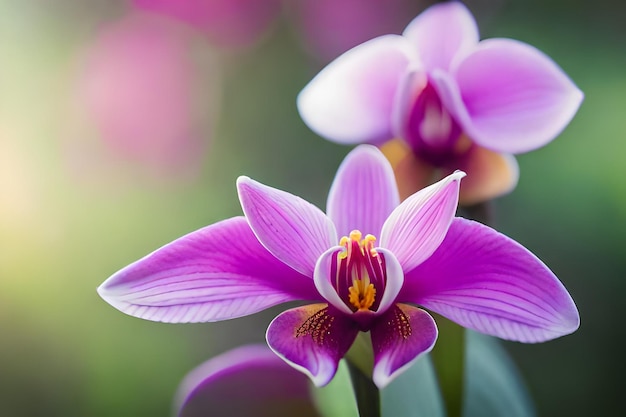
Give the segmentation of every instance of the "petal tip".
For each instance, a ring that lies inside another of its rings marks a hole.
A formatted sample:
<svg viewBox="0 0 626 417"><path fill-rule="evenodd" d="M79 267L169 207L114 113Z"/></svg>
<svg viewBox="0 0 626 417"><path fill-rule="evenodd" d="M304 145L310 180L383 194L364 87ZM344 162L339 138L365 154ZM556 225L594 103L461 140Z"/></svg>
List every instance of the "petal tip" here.
<svg viewBox="0 0 626 417"><path fill-rule="evenodd" d="M253 187L256 181L247 176L241 176L237 177L236 184L236 188L238 196L240 202L242 202L245 194L249 191L249 189Z"/></svg>
<svg viewBox="0 0 626 417"><path fill-rule="evenodd" d="M383 153L377 146L369 144L359 144L347 154L342 163L344 166L355 160L361 163L364 158L370 158L367 162L376 164L385 165L385 166L390 165L388 160ZM391 169L391 166L388 167Z"/></svg>
<svg viewBox="0 0 626 417"><path fill-rule="evenodd" d="M563 318L559 326L554 329L555 333L557 333L557 337L559 337L571 334L577 331L580 326L580 317L577 307L572 303L571 308L564 315L563 313Z"/></svg>
<svg viewBox="0 0 626 417"><path fill-rule="evenodd" d="M421 357L432 350L438 338L438 328L432 316L424 310L405 304L396 304L395 311L388 313L382 324L374 327L371 331L374 354L374 366L372 378L377 387L381 389L388 385L391 381L410 367ZM399 317L403 317L403 324L399 321Z"/></svg>
<svg viewBox="0 0 626 417"><path fill-rule="evenodd" d="M119 309L118 304L119 306L119 293L115 291L115 285L114 281L119 277L121 271L114 274L103 282L103 283L96 288L97 294L106 302L114 307Z"/></svg>
<svg viewBox="0 0 626 417"><path fill-rule="evenodd" d="M349 153L369 153L369 154L378 156L383 154L382 153L377 146L376 148L376 146L369 144L361 144L357 146Z"/></svg>
<svg viewBox="0 0 626 417"><path fill-rule="evenodd" d="M459 170L456 170L448 177L452 180L460 180L468 175L463 171Z"/></svg>
<svg viewBox="0 0 626 417"><path fill-rule="evenodd" d="M269 340L266 341L270 349L281 359L290 366L300 372L304 373L312 382L316 387L320 388L326 386L333 378L337 370L337 367L333 368L320 366L315 374L309 369L304 366L298 364L293 362L285 357L281 352L273 347ZM267 333L266 338L267 340Z"/></svg>
<svg viewBox="0 0 626 417"><path fill-rule="evenodd" d="M242 175L237 178L236 183L238 190L240 186L241 186L249 184L256 182L249 177L244 175Z"/></svg>
<svg viewBox="0 0 626 417"><path fill-rule="evenodd" d="M431 346L426 350L422 352L406 364L394 370L390 370L388 364L381 361L375 368L372 375L372 379L375 385L381 390L388 386L393 380L404 372L414 364L418 360L430 352L431 352L434 347L437 337L435 337Z"/></svg>
<svg viewBox="0 0 626 417"><path fill-rule="evenodd" d="M105 282L96 288L96 291L99 296L105 301L110 304L109 300L108 287L107 289L106 282L107 284L106 280Z"/></svg>
<svg viewBox="0 0 626 417"><path fill-rule="evenodd" d="M134 316L128 312L129 303L122 298L120 293L115 290L114 286L109 283L118 275L116 274L108 279L98 287L97 287L96 291L103 301L104 301L112 307L121 312L128 315Z"/></svg>

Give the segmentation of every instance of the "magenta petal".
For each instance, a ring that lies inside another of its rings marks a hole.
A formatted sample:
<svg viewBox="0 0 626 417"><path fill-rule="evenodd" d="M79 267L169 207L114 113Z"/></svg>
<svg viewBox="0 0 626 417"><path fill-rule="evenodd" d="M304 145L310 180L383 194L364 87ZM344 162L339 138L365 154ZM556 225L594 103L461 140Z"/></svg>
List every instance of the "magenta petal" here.
<svg viewBox="0 0 626 417"><path fill-rule="evenodd" d="M203 322L223 320L248 315L287 301L306 299L319 299L312 280L282 263L261 246L243 217L237 217L211 225L180 238L119 271L103 283L98 289L100 296L111 305L129 315L155 321L170 322Z"/></svg>
<svg viewBox="0 0 626 417"><path fill-rule="evenodd" d="M334 225L330 219L319 209L301 198L280 190L259 183L247 177L240 177L237 181L240 202L250 226L260 242L275 256L288 265L307 276L312 277L317 260L321 254L331 247L337 245L338 240Z"/></svg>
<svg viewBox="0 0 626 417"><path fill-rule="evenodd" d="M342 313L330 308L325 304L312 304L283 312L270 323L266 336L268 344L273 351L295 368L307 374L312 380L316 386L324 386L332 379L336 372L339 360L343 357L352 344L358 332L354 322Z"/></svg>
<svg viewBox="0 0 626 417"><path fill-rule="evenodd" d="M430 256L443 240L452 221L457 208L458 200L460 179L466 175L462 171L456 171L440 181L419 191L408 198L395 209L383 226L380 239L380 246L392 251L405 271L410 271Z"/></svg>
<svg viewBox="0 0 626 417"><path fill-rule="evenodd" d="M440 69L448 70L452 62L456 56L461 56L478 43L479 35L475 20L469 10L460 2L452 1L431 6L414 19L406 28L403 35L411 40L417 47L421 61L427 70Z"/></svg>
<svg viewBox="0 0 626 417"><path fill-rule="evenodd" d="M406 369L422 354L429 352L434 346L438 333L435 322L431 316L423 310L415 307L403 304L396 304L384 315L378 319L371 331L371 336L374 354L373 382L381 389L391 382L394 378Z"/></svg>
<svg viewBox="0 0 626 417"><path fill-rule="evenodd" d="M453 72L464 107L458 107L459 101L454 99L457 107L453 109L469 136L477 143L492 150L508 153L521 153L541 147L556 137L572 119L582 102L583 94L553 60L532 46L518 41L507 39L492 39L481 42L475 50L458 64Z"/></svg>
<svg viewBox="0 0 626 417"><path fill-rule="evenodd" d="M518 243L488 227L473 221L457 218L452 224L444 241L432 256L405 277L405 285L398 299L407 302L417 303L450 319L468 328L506 339L524 342L540 342L556 338L573 332L579 327L578 311L570 295L554 274L534 255Z"/></svg>
<svg viewBox="0 0 626 417"><path fill-rule="evenodd" d="M389 163L382 153L376 147L363 145L350 152L339 168L329 194L327 205L327 214L334 223L340 236L348 236L352 230L360 230L364 235L369 234L379 236L383 224L391 212L399 203L399 195L393 171Z"/></svg>
<svg viewBox="0 0 626 417"><path fill-rule="evenodd" d="M211 415L223 417L249 416L268 417L287 415L294 415L311 417L318 416L311 396L308 378L301 373L296 371L277 356L266 345L249 345L226 352L207 361L190 372L181 383L176 397L175 412L179 417L198 417Z"/></svg>
<svg viewBox="0 0 626 417"><path fill-rule="evenodd" d="M299 94L297 103L300 114L305 123L314 131L324 137L337 142L353 144L367 142L373 143L392 138L391 114L399 84L407 69L413 53L407 40L399 35L386 35L369 41L346 52L321 71Z"/></svg>

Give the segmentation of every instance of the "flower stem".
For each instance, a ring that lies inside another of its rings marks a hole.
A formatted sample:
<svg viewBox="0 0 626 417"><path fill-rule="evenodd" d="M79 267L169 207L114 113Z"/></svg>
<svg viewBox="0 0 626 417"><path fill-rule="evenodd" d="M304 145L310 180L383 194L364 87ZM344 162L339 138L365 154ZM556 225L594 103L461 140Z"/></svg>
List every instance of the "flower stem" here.
<svg viewBox="0 0 626 417"><path fill-rule="evenodd" d="M460 417L462 414L463 396L464 374L464 346L465 330L460 326L439 315L434 314L439 330L439 334L437 342L431 354L434 366L436 370L440 388L448 417Z"/></svg>
<svg viewBox="0 0 626 417"><path fill-rule="evenodd" d="M378 389L370 377L364 374L358 366L354 365L351 361L347 361L348 367L350 374L357 403L358 412L360 417L381 417L380 394Z"/></svg>
<svg viewBox="0 0 626 417"><path fill-rule="evenodd" d="M369 333L360 332L345 358L349 371L357 403L358 412L360 417L381 417L380 391L373 382L371 377L373 366L373 354L370 337Z"/></svg>

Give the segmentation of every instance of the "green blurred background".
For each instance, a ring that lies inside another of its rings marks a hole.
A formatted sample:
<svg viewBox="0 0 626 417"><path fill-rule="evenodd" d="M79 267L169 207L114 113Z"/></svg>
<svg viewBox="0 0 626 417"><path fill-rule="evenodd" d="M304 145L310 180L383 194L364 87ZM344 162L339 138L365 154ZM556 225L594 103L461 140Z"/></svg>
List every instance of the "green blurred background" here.
<svg viewBox="0 0 626 417"><path fill-rule="evenodd" d="M218 220L240 214L234 183L241 173L302 196L323 207L327 190L339 162L349 150L316 137L301 121L295 107L295 95L328 60L308 47L293 12L295 5L287 4L257 40L235 47L218 45L196 30L176 27L172 30L183 39L191 58L190 96L192 136L202 144L181 160L168 161L169 149L145 159L140 152L127 154L108 142L85 102L85 62L102 31L134 12L122 1L38 0L0 0L0 416L169 416L173 393L185 373L216 353L246 342L263 341L265 327L276 311L222 323L175 325L148 322L120 314L97 296L95 288L113 272L177 237ZM587 95L577 116L561 136L543 149L520 156L521 180L514 193L496 201L496 228L526 245L548 264L568 287L580 310L582 327L573 335L541 345L506 344L526 379L540 415L612 415L623 409L623 348L626 341L623 296L626 292L626 189L623 170L626 140L626 6L618 2L478 0L466 2L479 21L482 37L506 36L532 43L555 59ZM396 24L396 32L429 3L413 1ZM151 109L137 108L137 116L145 116ZM160 145L147 144L146 154ZM133 87L119 85L120 93Z"/></svg>

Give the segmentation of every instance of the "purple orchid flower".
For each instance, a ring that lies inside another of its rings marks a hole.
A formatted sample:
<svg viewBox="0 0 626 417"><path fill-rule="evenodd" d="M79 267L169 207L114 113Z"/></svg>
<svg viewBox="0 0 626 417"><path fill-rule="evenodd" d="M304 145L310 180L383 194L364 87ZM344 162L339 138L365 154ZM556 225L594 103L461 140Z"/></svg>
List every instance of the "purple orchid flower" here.
<svg viewBox="0 0 626 417"><path fill-rule="evenodd" d="M412 21L401 35L387 35L375 38L348 51L327 66L303 89L298 98L298 109L305 123L318 134L330 140L345 144L368 143L380 145L395 138L400 138L410 152L402 151L408 157L417 159L417 163L407 163L417 187L412 187L411 193L432 181L432 177L440 178L460 168L469 174L461 189L461 200L465 205L480 202L512 190L518 180L518 166L512 154L527 152L545 145L557 136L571 120L581 103L583 94L550 58L532 46L515 40L494 38L480 41L476 22L467 8L459 2L448 2L431 6Z"/></svg>
<svg viewBox="0 0 626 417"><path fill-rule="evenodd" d="M228 219L186 235L116 273L97 289L105 300L123 312L144 319L167 322L208 322L244 316L287 301L308 300L313 303L288 310L275 317L267 331L267 342L275 353L308 375L318 387L327 384L335 374L338 363L350 347L359 331L370 332L374 356L373 381L381 388L434 345L438 332L433 318L416 304L438 313L470 329L507 339L525 342L541 342L573 332L580 325L576 306L559 280L538 258L514 241L479 223L455 217L460 180L465 174L458 171L400 202L391 166L379 149L363 144L351 152L340 166L328 197L326 214L301 198L241 176L237 181L239 196L245 216Z"/></svg>

